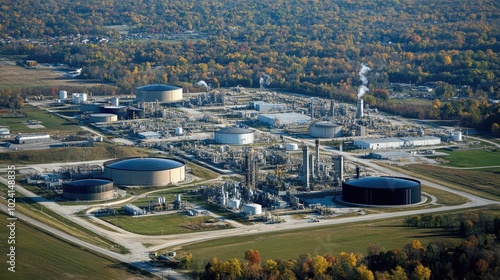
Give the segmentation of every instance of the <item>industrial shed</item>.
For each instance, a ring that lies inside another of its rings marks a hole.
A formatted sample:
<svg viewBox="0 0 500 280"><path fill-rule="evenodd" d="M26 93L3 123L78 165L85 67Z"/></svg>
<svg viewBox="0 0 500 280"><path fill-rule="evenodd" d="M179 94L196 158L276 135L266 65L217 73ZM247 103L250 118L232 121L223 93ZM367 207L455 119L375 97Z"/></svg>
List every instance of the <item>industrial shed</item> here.
<svg viewBox="0 0 500 280"><path fill-rule="evenodd" d="M350 203L364 205L407 205L421 202L421 183L417 180L399 177L366 177L364 178L343 182L342 187L342 201Z"/></svg>
<svg viewBox="0 0 500 280"><path fill-rule="evenodd" d="M112 160L104 163L104 170L103 177L114 181L115 185L134 186L165 186L171 184L180 182L185 180L185 164L182 162L177 160L164 158L126 158L122 159Z"/></svg>
<svg viewBox="0 0 500 280"><path fill-rule="evenodd" d="M25 144L42 143L46 143L51 141L50 135L46 134L29 134L27 135L19 135L15 136L15 143L18 144Z"/></svg>
<svg viewBox="0 0 500 280"><path fill-rule="evenodd" d="M174 102L181 101L183 97L182 88L168 85L160 84L154 84L150 85L147 85L136 89L136 102Z"/></svg>
<svg viewBox="0 0 500 280"><path fill-rule="evenodd" d="M441 139L438 137L426 136L424 137L413 137L391 138L365 139L355 139L354 144L357 148L364 149L376 150L381 149L402 148L409 147L437 145L441 143Z"/></svg>

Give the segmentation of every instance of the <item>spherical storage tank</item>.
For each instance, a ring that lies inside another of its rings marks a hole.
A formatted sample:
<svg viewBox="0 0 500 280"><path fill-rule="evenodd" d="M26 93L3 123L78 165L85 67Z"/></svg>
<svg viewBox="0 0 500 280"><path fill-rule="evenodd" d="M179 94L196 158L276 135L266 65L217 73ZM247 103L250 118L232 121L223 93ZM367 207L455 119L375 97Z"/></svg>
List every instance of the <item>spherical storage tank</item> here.
<svg viewBox="0 0 500 280"><path fill-rule="evenodd" d="M114 186L113 181L105 179L81 179L83 180L78 180L67 182L63 184L63 197L67 199L78 200L101 200L112 199L114 196Z"/></svg>
<svg viewBox="0 0 500 280"><path fill-rule="evenodd" d="M241 128L231 127L229 128L225 128L215 132L215 142L221 144L250 144L254 142L254 133L252 130Z"/></svg>
<svg viewBox="0 0 500 280"><path fill-rule="evenodd" d="M163 158L123 158L125 159L112 160L104 163L104 170L103 177L113 180L116 185L137 186L163 186L179 182L184 181L185 177L185 165L183 162L171 159Z"/></svg>
<svg viewBox="0 0 500 280"><path fill-rule="evenodd" d="M174 102L182 100L182 88L178 87L161 84L155 84L151 85L147 85L136 89L136 102Z"/></svg>
<svg viewBox="0 0 500 280"><path fill-rule="evenodd" d="M310 127L310 136L318 138L332 138L341 137L343 132L342 131L342 126L338 124L333 123L324 121L325 122L318 122L314 124Z"/></svg>
<svg viewBox="0 0 500 280"><path fill-rule="evenodd" d="M419 181L413 179L397 177L366 177L364 178L343 182L342 187L342 200L350 203L366 205L407 205L421 202L421 185Z"/></svg>

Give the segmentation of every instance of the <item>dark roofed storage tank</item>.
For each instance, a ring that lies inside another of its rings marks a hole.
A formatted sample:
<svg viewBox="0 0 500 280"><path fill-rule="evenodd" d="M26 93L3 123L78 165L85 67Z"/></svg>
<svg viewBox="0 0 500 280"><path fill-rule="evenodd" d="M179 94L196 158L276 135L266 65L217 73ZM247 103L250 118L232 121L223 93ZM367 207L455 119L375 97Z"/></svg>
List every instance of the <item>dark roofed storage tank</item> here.
<svg viewBox="0 0 500 280"><path fill-rule="evenodd" d="M342 200L351 203L365 205L407 205L421 202L421 183L414 179L398 177L367 177L351 181L343 182L342 187Z"/></svg>

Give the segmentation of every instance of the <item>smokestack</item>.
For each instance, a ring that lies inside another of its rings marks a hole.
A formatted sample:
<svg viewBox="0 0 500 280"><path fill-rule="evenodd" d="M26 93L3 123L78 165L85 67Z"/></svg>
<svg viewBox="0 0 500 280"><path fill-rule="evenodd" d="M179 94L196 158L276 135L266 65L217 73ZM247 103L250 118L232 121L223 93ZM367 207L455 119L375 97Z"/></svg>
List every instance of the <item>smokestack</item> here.
<svg viewBox="0 0 500 280"><path fill-rule="evenodd" d="M315 170L314 163L315 163L313 154L309 154L309 161L310 167L309 165L310 175L311 179L315 180Z"/></svg>
<svg viewBox="0 0 500 280"><path fill-rule="evenodd" d="M338 177L341 183L344 179L343 175L344 165L343 160L343 156L339 155L334 160L334 164L335 172Z"/></svg>
<svg viewBox="0 0 500 280"><path fill-rule="evenodd" d="M358 166L356 166L356 179L359 179L360 177L360 167Z"/></svg>
<svg viewBox="0 0 500 280"><path fill-rule="evenodd" d="M314 117L314 101L315 100L311 99L310 108L311 118L313 121Z"/></svg>
<svg viewBox="0 0 500 280"><path fill-rule="evenodd" d="M363 118L363 109L364 111L363 106L364 108L363 103L363 99L359 98L357 101L357 105L356 118L359 119Z"/></svg>
<svg viewBox="0 0 500 280"><path fill-rule="evenodd" d="M308 145L307 147L306 145L302 147L303 152L302 171L302 181L306 189L309 189L309 165L309 152Z"/></svg>
<svg viewBox="0 0 500 280"><path fill-rule="evenodd" d="M315 160L316 176L319 177L319 149L320 141L321 140L317 139L315 141L315 146L316 150L315 151L316 155Z"/></svg>
<svg viewBox="0 0 500 280"><path fill-rule="evenodd" d="M331 100L330 109L330 116L333 117L334 117L334 102L335 101Z"/></svg>

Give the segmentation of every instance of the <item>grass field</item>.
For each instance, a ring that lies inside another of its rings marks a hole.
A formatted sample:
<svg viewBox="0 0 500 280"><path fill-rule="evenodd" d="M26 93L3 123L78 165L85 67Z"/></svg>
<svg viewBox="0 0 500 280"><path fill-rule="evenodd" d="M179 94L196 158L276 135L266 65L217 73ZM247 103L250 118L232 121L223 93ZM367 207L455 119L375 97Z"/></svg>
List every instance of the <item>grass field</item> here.
<svg viewBox="0 0 500 280"><path fill-rule="evenodd" d="M121 253L127 253L128 249L122 247L102 237L96 235L91 231L73 222L62 217L49 209L43 207L39 204L35 203L29 198L25 197L18 192L16 195L16 211L27 215L52 227L74 236L82 240L103 248L113 248L113 251ZM7 187L0 183L0 197L7 197ZM6 203L2 199L2 203Z"/></svg>
<svg viewBox="0 0 500 280"><path fill-rule="evenodd" d="M100 143L93 147L54 148L42 150L18 151L0 154L0 164L8 164L14 162L17 164L34 164L41 163L64 162L70 162L85 161L105 159L119 157L146 156L150 153L148 150L141 148L117 146L106 143Z"/></svg>
<svg viewBox="0 0 500 280"><path fill-rule="evenodd" d="M179 252L193 254L193 263L194 269L203 269L207 262L215 257L222 261L234 257L243 260L244 252L251 249L258 250L263 259L291 259L296 258L303 253L311 253L312 255L337 254L343 251L366 255L368 247L373 244L383 247L387 250L402 248L411 241L417 239L425 245L432 241L444 239L461 240L453 231L446 231L442 229L411 228L403 226L404 218L378 221L370 223L361 223L340 225L302 230L226 238L184 246ZM492 208L490 212L496 215L500 215L500 209ZM485 209L475 209L480 212Z"/></svg>
<svg viewBox="0 0 500 280"><path fill-rule="evenodd" d="M482 149L476 150L443 150L437 150L448 154L447 156L437 157L444 160L443 165L453 167L459 167L466 168L475 167L496 166L500 166L500 150L486 150ZM500 172L500 169L496 170Z"/></svg>
<svg viewBox="0 0 500 280"><path fill-rule="evenodd" d="M8 63L0 64L0 88L38 88L65 87L63 86L74 87L79 86L88 87L95 86L97 82L87 80L65 78L63 73L50 68L28 69L14 65L16 59L21 61L25 58L21 57L10 57Z"/></svg>
<svg viewBox="0 0 500 280"><path fill-rule="evenodd" d="M0 114L0 123L4 126L8 126L12 134L21 133L28 133L43 132L53 134L76 132L82 130L77 125L77 121L62 118L43 110L29 106L23 107L20 112L26 114L26 117L15 118L11 117L9 113ZM29 120L33 120L40 121L45 128L32 129L22 122L25 122Z"/></svg>
<svg viewBox="0 0 500 280"><path fill-rule="evenodd" d="M151 276L137 271L119 262L78 247L56 238L44 232L25 224L18 220L16 223L16 272L12 273L7 270L8 266L6 261L1 261L0 272L0 279L113 279L155 279ZM6 245L8 233L7 229L4 225L0 232L0 238L2 241L2 245ZM0 212L0 218L5 221L7 217L3 212ZM2 252L6 253L6 247L2 246ZM5 254L2 259L7 260Z"/></svg>
<svg viewBox="0 0 500 280"><path fill-rule="evenodd" d="M142 216L131 216L125 215L105 216L100 218L112 224L131 232L146 235L177 234L194 232L195 231L184 226L190 226L200 224L212 218L208 216L202 216L190 217L183 213L178 213L174 214L168 214L140 217ZM208 227L202 230L211 230ZM213 229L218 229L216 228L210 228Z"/></svg>

